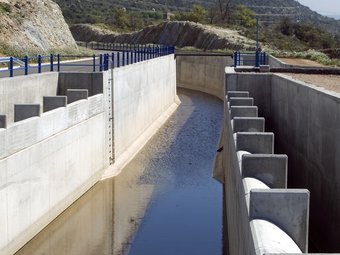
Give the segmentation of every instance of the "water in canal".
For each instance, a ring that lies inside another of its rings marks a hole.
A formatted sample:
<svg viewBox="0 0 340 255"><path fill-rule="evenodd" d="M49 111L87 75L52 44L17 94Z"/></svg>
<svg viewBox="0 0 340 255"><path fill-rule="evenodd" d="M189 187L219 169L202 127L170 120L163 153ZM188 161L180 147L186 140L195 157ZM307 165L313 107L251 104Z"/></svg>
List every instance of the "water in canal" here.
<svg viewBox="0 0 340 255"><path fill-rule="evenodd" d="M20 250L17 254L58 255L62 254L69 255L114 255L118 254L141 255L201 255L208 255L222 254L222 186L211 177L213 160L216 150L223 114L222 102L215 98L202 93L185 90L179 90L179 96L182 102L178 109L160 130L126 167L119 176L98 183Z"/></svg>

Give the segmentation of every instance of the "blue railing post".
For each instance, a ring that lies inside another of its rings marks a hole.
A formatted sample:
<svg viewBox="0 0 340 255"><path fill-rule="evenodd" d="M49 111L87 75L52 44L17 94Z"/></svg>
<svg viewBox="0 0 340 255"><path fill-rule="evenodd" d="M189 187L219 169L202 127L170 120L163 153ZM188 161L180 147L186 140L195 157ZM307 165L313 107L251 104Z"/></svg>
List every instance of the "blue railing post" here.
<svg viewBox="0 0 340 255"><path fill-rule="evenodd" d="M38 55L38 73L41 73L42 69L41 71L42 58L41 55Z"/></svg>
<svg viewBox="0 0 340 255"><path fill-rule="evenodd" d="M238 66L241 66L241 52L238 52Z"/></svg>
<svg viewBox="0 0 340 255"><path fill-rule="evenodd" d="M10 77L13 77L14 76L13 63L13 57L10 57L10 61L9 66Z"/></svg>
<svg viewBox="0 0 340 255"><path fill-rule="evenodd" d="M99 71L102 72L103 70L103 56L104 55L100 54L99 67Z"/></svg>
<svg viewBox="0 0 340 255"><path fill-rule="evenodd" d="M267 61L266 56L266 52L263 52L263 65L266 65L266 59Z"/></svg>
<svg viewBox="0 0 340 255"><path fill-rule="evenodd" d="M260 62L258 49L257 51L256 49L255 58L255 66L258 67L260 66Z"/></svg>
<svg viewBox="0 0 340 255"><path fill-rule="evenodd" d="M60 56L60 54L58 54L57 57L57 71L60 72L61 70Z"/></svg>
<svg viewBox="0 0 340 255"><path fill-rule="evenodd" d="M53 72L54 70L54 55L52 54L50 54L50 71Z"/></svg>
<svg viewBox="0 0 340 255"><path fill-rule="evenodd" d="M93 54L93 62L92 60L93 64L93 72L96 72L96 56L97 55Z"/></svg>
<svg viewBox="0 0 340 255"><path fill-rule="evenodd" d="M24 58L25 68L24 66L25 74L26 75L28 75L28 56L25 56Z"/></svg>
<svg viewBox="0 0 340 255"><path fill-rule="evenodd" d="M234 52L234 67L238 66L237 65L237 52Z"/></svg>
<svg viewBox="0 0 340 255"><path fill-rule="evenodd" d="M112 68L116 67L114 65L115 56L114 58L114 52L112 52L111 59L112 63L111 64L111 68Z"/></svg>
<svg viewBox="0 0 340 255"><path fill-rule="evenodd" d="M125 55L125 51L123 49L122 56L122 66L125 66L125 57L126 59Z"/></svg>
<svg viewBox="0 0 340 255"><path fill-rule="evenodd" d="M118 50L117 57L117 67L120 67L120 53Z"/></svg>
<svg viewBox="0 0 340 255"><path fill-rule="evenodd" d="M127 51L127 65L131 64L130 63L130 57L129 54L130 56L130 51Z"/></svg>

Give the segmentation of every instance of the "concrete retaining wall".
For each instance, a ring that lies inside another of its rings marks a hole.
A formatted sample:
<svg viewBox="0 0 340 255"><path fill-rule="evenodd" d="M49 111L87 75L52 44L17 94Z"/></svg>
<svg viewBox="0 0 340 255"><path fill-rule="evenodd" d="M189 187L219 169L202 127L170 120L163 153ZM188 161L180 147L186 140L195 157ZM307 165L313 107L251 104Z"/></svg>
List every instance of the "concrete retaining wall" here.
<svg viewBox="0 0 340 255"><path fill-rule="evenodd" d="M53 73L19 77L10 79L0 79L0 101L6 115L0 115L0 254L12 254L16 251L99 180L103 177L104 169L110 169L109 164L114 159L114 173L117 174L122 168L166 120L177 107L176 96L176 67L173 54L101 73L88 74L84 73ZM8 109L19 102L21 104L17 111L27 116L18 122L3 124L7 117L15 115ZM58 91L75 102L67 104L65 96L55 97ZM30 115L31 108L35 111L40 108L47 111L42 113ZM15 95L14 87L21 92ZM29 89L22 91L22 87Z"/></svg>
<svg viewBox="0 0 340 255"><path fill-rule="evenodd" d="M176 101L176 63L173 55L169 55L123 67L114 69L112 75L113 88L112 93L113 107L113 141L112 145L114 149L111 154L114 161L114 165L105 172L104 177L111 177L117 175L125 164L136 154L179 105Z"/></svg>
<svg viewBox="0 0 340 255"><path fill-rule="evenodd" d="M180 87L200 91L216 96L222 100L224 100L224 80L225 74L224 70L226 66L230 66L234 64L231 57L217 56L176 56L177 72L177 86Z"/></svg>

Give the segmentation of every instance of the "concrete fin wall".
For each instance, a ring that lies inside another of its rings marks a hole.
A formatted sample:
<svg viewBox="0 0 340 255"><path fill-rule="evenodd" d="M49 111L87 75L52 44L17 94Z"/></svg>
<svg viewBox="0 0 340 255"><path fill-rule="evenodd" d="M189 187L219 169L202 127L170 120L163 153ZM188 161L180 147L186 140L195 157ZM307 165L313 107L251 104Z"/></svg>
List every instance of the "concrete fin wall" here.
<svg viewBox="0 0 340 255"><path fill-rule="evenodd" d="M239 132L234 127L234 119L241 118L237 115L231 116L231 108L233 97L227 95L225 102L225 124L223 136L225 136L223 148L223 158L219 157L222 163L217 162L216 167L223 168L225 174L224 178L227 222L228 230L228 249L230 254L255 254L259 255L268 252L302 253L308 251L309 192L305 190L287 190L287 155L274 155L274 134L264 132L264 126L261 132L248 132L254 128L254 122L249 121L243 122L241 130L246 132ZM254 100L243 100L238 101L237 106L247 105ZM237 92L233 88L232 96Z"/></svg>

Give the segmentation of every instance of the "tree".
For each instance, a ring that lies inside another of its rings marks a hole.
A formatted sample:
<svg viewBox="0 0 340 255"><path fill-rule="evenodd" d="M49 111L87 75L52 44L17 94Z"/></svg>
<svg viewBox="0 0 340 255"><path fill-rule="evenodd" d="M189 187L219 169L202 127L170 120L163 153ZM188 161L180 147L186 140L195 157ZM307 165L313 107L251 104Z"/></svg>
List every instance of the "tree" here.
<svg viewBox="0 0 340 255"><path fill-rule="evenodd" d="M228 21L231 15L231 11L233 7L233 0L217 0L216 4L218 8L220 21L223 23L226 21Z"/></svg>
<svg viewBox="0 0 340 255"><path fill-rule="evenodd" d="M236 18L240 20L242 26L249 27L255 27L256 23L256 18L255 20L256 14L252 10L243 5L239 5L237 8L236 14Z"/></svg>
<svg viewBox="0 0 340 255"><path fill-rule="evenodd" d="M193 8L189 16L191 21L201 23L205 23L205 22L207 15L207 10L203 7L200 5L195 5L197 4L193 5Z"/></svg>
<svg viewBox="0 0 340 255"><path fill-rule="evenodd" d="M123 30L127 28L129 24L129 18L127 14L125 9L121 8L115 8L114 11L114 25Z"/></svg>

